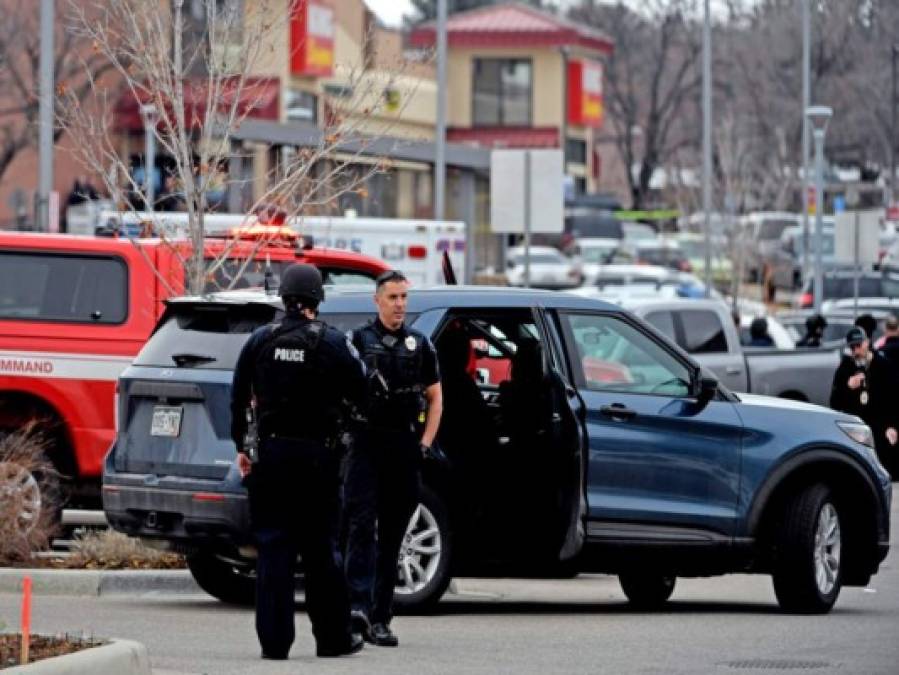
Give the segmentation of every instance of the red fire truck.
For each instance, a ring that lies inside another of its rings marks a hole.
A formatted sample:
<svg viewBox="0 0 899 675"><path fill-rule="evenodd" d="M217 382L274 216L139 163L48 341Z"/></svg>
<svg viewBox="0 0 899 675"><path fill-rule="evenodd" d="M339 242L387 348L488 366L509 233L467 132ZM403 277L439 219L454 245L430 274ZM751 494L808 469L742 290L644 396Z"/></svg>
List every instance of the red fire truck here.
<svg viewBox="0 0 899 675"><path fill-rule="evenodd" d="M49 458L66 480L67 491L74 497L96 495L102 460L114 437L114 402L116 379L144 344L163 308L163 300L185 290L184 260L191 251L187 242L25 233L0 232L0 434L19 428L28 420L37 419L50 441ZM299 260L318 265L327 284L367 284L388 266L378 259L345 250L299 247L293 239L261 243L246 231L239 236L205 241L204 257L222 262L207 277L208 288L262 286L267 276L277 278L284 267Z"/></svg>

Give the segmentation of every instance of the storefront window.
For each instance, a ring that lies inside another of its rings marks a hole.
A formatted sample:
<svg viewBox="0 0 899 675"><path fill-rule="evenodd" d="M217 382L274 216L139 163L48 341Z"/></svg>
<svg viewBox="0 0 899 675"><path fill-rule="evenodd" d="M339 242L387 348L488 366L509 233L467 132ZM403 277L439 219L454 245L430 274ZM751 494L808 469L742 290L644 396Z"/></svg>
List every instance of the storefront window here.
<svg viewBox="0 0 899 675"><path fill-rule="evenodd" d="M528 59L475 59L473 63L473 126L530 126L532 117L532 62Z"/></svg>

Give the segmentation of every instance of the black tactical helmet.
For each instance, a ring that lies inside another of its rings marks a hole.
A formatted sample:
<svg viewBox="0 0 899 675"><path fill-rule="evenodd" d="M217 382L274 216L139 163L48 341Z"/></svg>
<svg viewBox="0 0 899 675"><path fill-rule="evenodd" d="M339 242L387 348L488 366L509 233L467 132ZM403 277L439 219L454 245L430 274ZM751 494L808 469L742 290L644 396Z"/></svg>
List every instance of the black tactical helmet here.
<svg viewBox="0 0 899 675"><path fill-rule="evenodd" d="M305 306L315 307L324 300L324 293L322 277L320 272L315 266L305 263L294 263L287 268L282 275L279 288L279 295L283 298L293 297L299 299Z"/></svg>

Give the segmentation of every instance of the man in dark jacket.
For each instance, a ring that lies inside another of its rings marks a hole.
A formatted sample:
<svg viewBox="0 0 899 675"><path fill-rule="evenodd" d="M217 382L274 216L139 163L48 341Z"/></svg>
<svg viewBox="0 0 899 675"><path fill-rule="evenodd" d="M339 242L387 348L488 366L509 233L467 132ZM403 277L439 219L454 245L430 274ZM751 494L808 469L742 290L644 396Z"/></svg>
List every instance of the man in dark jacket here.
<svg viewBox="0 0 899 675"><path fill-rule="evenodd" d="M302 556L305 573L306 605L313 629L317 656L339 656L357 651L363 646L362 638L351 633L348 594L337 542L340 492L339 475L340 458L336 440L347 399L361 405L365 398L366 368L344 334L316 320L317 306L324 298L321 274L312 264L294 264L283 273L280 290L286 310L282 321L257 328L244 347L236 365L232 390L232 437L238 449L238 467L249 493L251 525L258 549L256 604L256 627L264 659L286 659L294 638L294 568L298 553ZM248 407L255 411L258 429L258 458L249 458L246 440Z"/></svg>
<svg viewBox="0 0 899 675"><path fill-rule="evenodd" d="M400 549L407 526L419 499L420 468L422 459L435 453L431 447L435 440L442 412L442 393L436 352L428 337L404 325L409 282L399 271L387 271L376 280L375 302L378 310L378 318L353 332L353 341L369 369L380 377L384 388L378 395L370 396L367 426L348 455L344 491L347 538L346 566L354 627L368 641L380 646L395 647L399 641L391 629L392 605ZM412 573L411 561L404 565L407 575Z"/></svg>
<svg viewBox="0 0 899 675"><path fill-rule="evenodd" d="M847 334L846 341L852 356L843 358L834 376L830 404L831 408L860 417L872 430L877 451L882 463L889 468L895 463L899 438L899 413L891 395L897 381L895 368L881 353L871 350L869 340L863 329L854 326Z"/></svg>
<svg viewBox="0 0 899 675"><path fill-rule="evenodd" d="M819 314L813 314L806 319L806 334L796 344L797 347L803 347L816 348L820 347L827 324L826 320Z"/></svg>

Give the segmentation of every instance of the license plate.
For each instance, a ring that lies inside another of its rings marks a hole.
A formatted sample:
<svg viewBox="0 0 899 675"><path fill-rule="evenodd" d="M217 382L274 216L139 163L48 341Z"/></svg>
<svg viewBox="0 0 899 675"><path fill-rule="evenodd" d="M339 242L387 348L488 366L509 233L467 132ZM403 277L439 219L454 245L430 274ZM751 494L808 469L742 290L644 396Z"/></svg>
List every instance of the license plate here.
<svg viewBox="0 0 899 675"><path fill-rule="evenodd" d="M151 428L151 435L165 437L177 437L180 432L182 413L182 406L154 406Z"/></svg>

